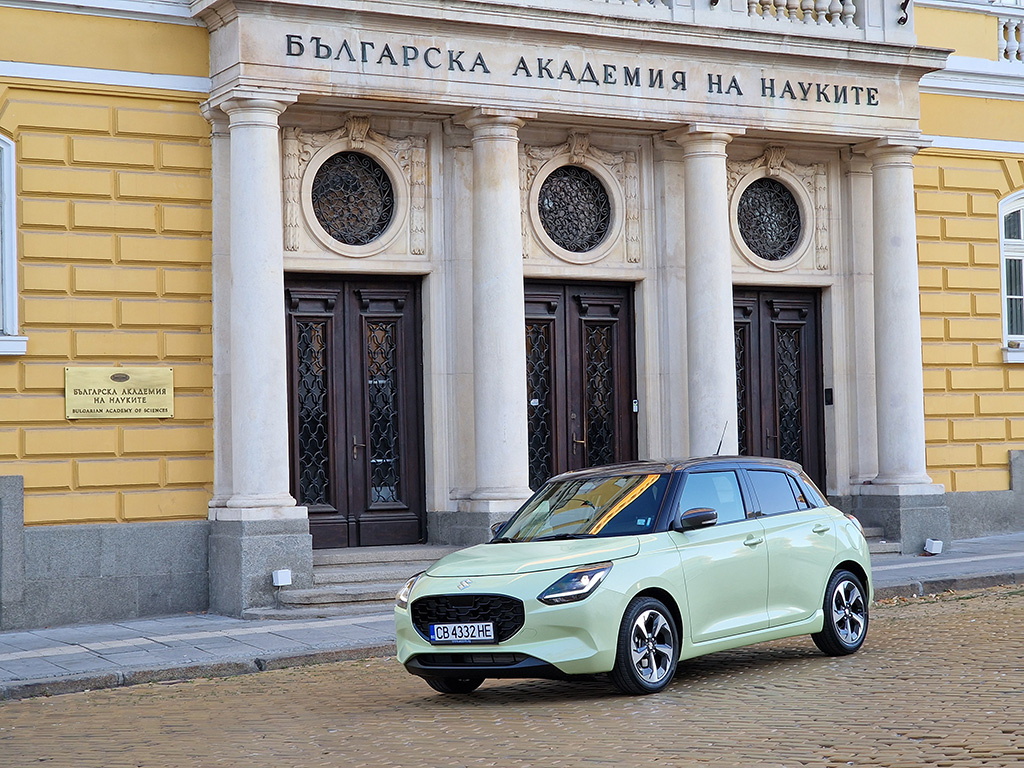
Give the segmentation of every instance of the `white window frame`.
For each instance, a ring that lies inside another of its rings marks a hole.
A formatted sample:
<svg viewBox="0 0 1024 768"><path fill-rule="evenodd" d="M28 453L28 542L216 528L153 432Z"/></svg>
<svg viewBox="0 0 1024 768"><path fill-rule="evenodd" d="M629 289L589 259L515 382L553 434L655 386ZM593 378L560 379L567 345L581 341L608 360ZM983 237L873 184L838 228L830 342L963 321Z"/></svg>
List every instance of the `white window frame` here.
<svg viewBox="0 0 1024 768"><path fill-rule="evenodd" d="M1024 363L1024 334L1009 334L1009 326L1008 291L1006 278L1007 274L1006 265L1008 259L1020 260L1024 268L1024 192L1020 192L1000 202L999 215L1000 264L1001 300L1003 335L1003 360L1008 363ZM1022 236L1021 240L1007 241L1005 237L1005 217L1016 211L1020 211L1021 218Z"/></svg>
<svg viewBox="0 0 1024 768"><path fill-rule="evenodd" d="M18 335L18 308L16 239L15 143L0 133L0 355L24 355L27 348L27 338Z"/></svg>

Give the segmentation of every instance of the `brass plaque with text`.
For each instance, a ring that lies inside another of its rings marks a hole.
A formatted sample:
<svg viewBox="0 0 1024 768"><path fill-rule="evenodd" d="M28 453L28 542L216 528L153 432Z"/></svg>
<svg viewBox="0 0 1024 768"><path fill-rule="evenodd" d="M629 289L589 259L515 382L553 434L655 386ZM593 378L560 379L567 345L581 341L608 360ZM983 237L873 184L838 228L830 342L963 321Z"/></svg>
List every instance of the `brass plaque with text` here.
<svg viewBox="0 0 1024 768"><path fill-rule="evenodd" d="M67 419L120 418L172 418L174 414L173 403L173 368L133 367L65 367L65 398Z"/></svg>

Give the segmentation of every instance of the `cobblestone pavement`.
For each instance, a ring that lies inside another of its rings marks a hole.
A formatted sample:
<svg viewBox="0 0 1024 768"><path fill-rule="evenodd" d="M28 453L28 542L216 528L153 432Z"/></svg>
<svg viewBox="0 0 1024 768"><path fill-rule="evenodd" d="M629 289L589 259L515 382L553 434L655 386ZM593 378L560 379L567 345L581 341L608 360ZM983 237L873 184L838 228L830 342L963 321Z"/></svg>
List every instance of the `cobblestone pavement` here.
<svg viewBox="0 0 1024 768"><path fill-rule="evenodd" d="M838 659L822 657L805 637L716 654L684 663L672 685L660 695L633 698L615 694L606 682L489 681L473 695L457 697L439 695L387 658L278 670L242 677L146 685L0 703L0 767L13 768L39 765L96 768L374 766L471 767L694 765L775 767L780 766L1020 766L1024 755L1024 589L1010 587L936 598L896 599L874 607L868 639L860 654Z"/></svg>

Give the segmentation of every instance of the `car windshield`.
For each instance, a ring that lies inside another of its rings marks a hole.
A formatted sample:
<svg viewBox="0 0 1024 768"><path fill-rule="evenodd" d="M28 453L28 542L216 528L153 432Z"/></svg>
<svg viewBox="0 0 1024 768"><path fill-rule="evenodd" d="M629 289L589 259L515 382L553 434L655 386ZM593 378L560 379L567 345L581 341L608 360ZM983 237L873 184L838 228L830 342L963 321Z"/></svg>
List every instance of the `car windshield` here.
<svg viewBox="0 0 1024 768"><path fill-rule="evenodd" d="M669 474L632 474L628 475L612 475L555 481L543 486L496 536L494 542L529 541L633 535L650 532L654 527L668 484Z"/></svg>

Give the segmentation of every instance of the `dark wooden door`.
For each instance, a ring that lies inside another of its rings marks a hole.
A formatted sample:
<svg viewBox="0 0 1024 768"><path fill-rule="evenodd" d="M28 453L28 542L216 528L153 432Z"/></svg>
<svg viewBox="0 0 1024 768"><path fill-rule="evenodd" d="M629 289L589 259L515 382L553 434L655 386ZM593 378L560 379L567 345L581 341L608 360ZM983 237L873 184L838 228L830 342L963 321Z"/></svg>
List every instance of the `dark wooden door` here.
<svg viewBox="0 0 1024 768"><path fill-rule="evenodd" d="M299 504L308 507L314 548L415 543L423 539L425 505L423 471L420 317L418 284L408 281L343 279L302 275L286 276L287 333L290 352L289 381L291 433L290 437L292 492Z"/></svg>
<svg viewBox="0 0 1024 768"><path fill-rule="evenodd" d="M552 475L568 470L635 459L637 454L633 294L632 285L589 283L553 283L534 281L526 283L526 329L531 488L537 488Z"/></svg>
<svg viewBox="0 0 1024 768"><path fill-rule="evenodd" d="M734 292L734 309L737 376L739 449L741 454L783 458L800 463L816 483L825 488L824 419L820 317L820 294L816 291L780 291L737 288Z"/></svg>

